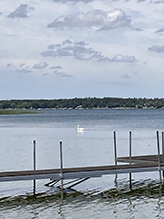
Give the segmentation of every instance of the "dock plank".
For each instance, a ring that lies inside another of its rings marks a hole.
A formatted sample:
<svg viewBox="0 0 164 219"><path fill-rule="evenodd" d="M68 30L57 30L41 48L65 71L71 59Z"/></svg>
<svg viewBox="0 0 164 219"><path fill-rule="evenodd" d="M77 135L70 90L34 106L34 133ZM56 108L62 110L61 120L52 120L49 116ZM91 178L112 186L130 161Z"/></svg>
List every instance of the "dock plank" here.
<svg viewBox="0 0 164 219"><path fill-rule="evenodd" d="M145 162L152 163L150 162L154 163L158 163L158 155L144 155L140 156L132 156L131 158L131 162L134 163L147 163ZM119 157L115 160L118 162L129 163L130 161L130 157L126 156L128 157ZM164 155L160 155L160 159L161 165L164 165Z"/></svg>
<svg viewBox="0 0 164 219"><path fill-rule="evenodd" d="M112 165L100 166L80 167L67 168L63 168L63 178L66 179L78 178L83 176L92 177L100 177L103 175L108 174L125 173L138 172L157 171L158 169L158 163L156 162L146 162L144 163L134 163L130 165L131 164ZM49 169L33 170L13 171L0 172L0 181L12 181L23 180L42 179L48 179L46 178L54 179L58 179L61 177L60 168L55 168L57 169ZM161 170L163 170L164 168L164 162L161 166ZM156 159L157 158L153 157L152 160Z"/></svg>

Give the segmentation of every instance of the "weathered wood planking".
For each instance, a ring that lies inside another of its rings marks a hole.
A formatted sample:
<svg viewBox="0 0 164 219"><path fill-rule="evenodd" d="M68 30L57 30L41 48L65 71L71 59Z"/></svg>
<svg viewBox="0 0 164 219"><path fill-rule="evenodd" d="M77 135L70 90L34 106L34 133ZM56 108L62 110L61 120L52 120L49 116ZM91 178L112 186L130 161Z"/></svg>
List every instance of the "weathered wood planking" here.
<svg viewBox="0 0 164 219"><path fill-rule="evenodd" d="M158 157L159 159L158 155L143 155L141 156L132 156L131 159L131 163L152 163L150 162L158 164ZM116 158L117 162L130 163L130 157L118 157ZM164 155L162 155L164 154L160 155L160 159L161 165L164 165Z"/></svg>
<svg viewBox="0 0 164 219"><path fill-rule="evenodd" d="M156 155L151 155L147 156L138 156L132 157L132 164L115 165L99 166L82 167L66 168L62 168L63 179L69 179L87 177L101 177L102 175L127 173L144 172L155 171L159 171L158 162L158 158L157 160ZM29 180L40 179L50 179L52 180L61 178L61 170L62 169L58 168L56 169L50 169L34 170L14 171L0 172L0 182L9 181ZM164 170L164 162L161 162L161 170ZM127 161L128 161L129 157L124 157L126 158L120 158ZM137 161L135 164L133 162L134 160Z"/></svg>

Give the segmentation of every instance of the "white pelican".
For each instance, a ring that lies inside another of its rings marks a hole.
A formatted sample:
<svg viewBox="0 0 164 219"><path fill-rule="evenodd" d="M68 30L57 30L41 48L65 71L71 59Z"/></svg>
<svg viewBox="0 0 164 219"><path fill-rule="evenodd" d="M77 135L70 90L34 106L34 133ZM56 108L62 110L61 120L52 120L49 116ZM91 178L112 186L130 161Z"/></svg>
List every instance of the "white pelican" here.
<svg viewBox="0 0 164 219"><path fill-rule="evenodd" d="M84 128L80 128L78 124L76 127L76 131L79 132L84 132L85 129Z"/></svg>

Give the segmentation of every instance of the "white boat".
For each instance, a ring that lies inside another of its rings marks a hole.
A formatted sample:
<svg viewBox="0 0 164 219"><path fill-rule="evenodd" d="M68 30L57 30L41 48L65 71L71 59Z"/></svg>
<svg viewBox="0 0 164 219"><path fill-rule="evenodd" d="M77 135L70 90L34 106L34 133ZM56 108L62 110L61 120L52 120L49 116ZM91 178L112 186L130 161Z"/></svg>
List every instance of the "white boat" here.
<svg viewBox="0 0 164 219"><path fill-rule="evenodd" d="M85 129L80 127L79 126L78 124L76 127L76 131L79 132L84 132Z"/></svg>

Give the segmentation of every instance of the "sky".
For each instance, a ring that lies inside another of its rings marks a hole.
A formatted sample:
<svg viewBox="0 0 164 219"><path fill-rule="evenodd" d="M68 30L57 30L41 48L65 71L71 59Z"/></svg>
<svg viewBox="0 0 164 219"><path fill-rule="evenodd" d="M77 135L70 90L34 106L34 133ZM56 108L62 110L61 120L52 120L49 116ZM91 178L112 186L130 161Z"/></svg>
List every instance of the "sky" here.
<svg viewBox="0 0 164 219"><path fill-rule="evenodd" d="M164 0L19 0L15 1L11 0L0 0L0 99L47 99L96 97L100 98L105 97L113 97L160 98L164 97Z"/></svg>

